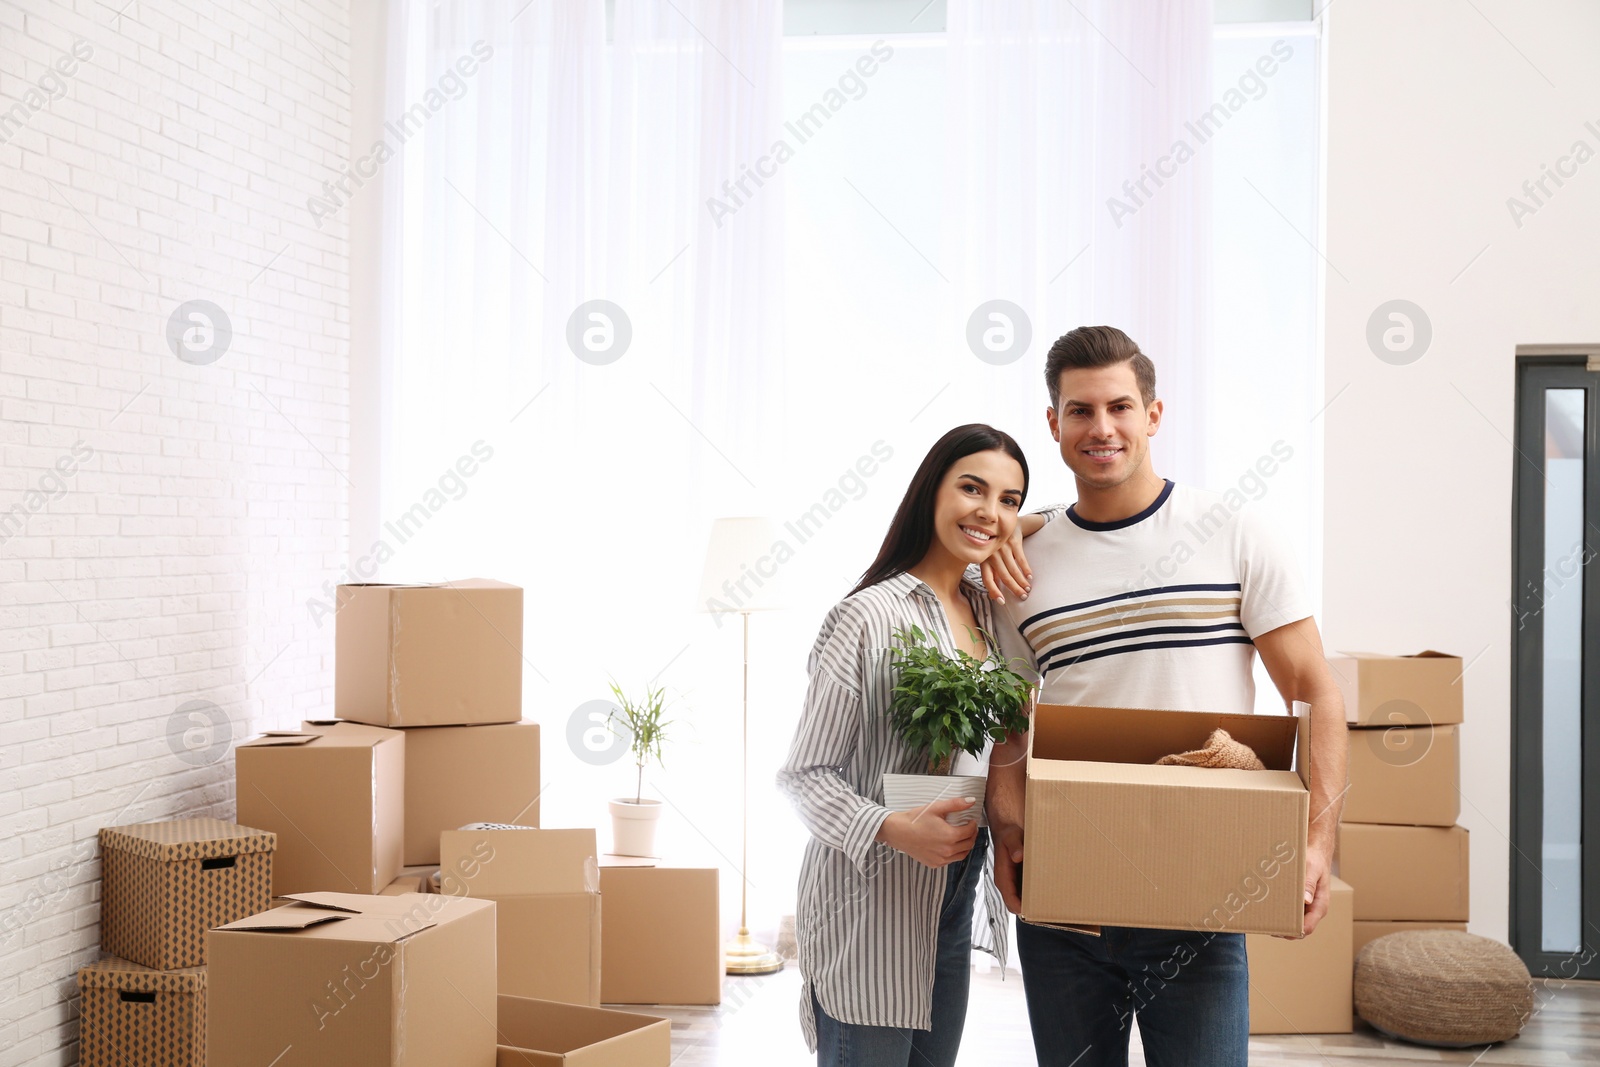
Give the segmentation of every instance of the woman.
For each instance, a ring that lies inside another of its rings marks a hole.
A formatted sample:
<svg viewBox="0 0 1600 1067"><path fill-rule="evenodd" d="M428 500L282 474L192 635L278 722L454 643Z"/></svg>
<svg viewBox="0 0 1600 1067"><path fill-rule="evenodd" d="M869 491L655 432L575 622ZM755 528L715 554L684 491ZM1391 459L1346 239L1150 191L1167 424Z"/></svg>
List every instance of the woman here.
<svg viewBox="0 0 1600 1067"><path fill-rule="evenodd" d="M893 685L894 631L917 625L953 657L959 648L983 659L991 652L983 633L997 634L987 598L963 575L968 566L986 561L1012 534L1028 488L1028 467L1014 439L984 424L956 427L934 444L911 481L877 557L849 596L829 611L809 657L809 691L790 753L778 779L811 833L801 869L796 929L803 981L801 1019L806 1038L821 1067L947 1067L954 1064L966 1013L975 890L982 885L993 951L1005 960L1006 915L989 876L988 835L975 818L955 827L944 816L970 808L972 798L947 799L913 811L895 812L883 806L882 774L926 772L926 754L910 750L890 726L887 710ZM989 751L977 759L963 755L951 773L984 775ZM1019 638L1008 635L1003 655L1022 650Z"/></svg>

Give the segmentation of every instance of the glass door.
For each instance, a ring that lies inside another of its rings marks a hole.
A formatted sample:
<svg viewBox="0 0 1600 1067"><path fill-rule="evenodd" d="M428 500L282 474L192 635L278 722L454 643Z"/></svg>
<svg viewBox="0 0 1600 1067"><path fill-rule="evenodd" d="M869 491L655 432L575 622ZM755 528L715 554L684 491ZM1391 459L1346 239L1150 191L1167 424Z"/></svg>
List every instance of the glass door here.
<svg viewBox="0 0 1600 1067"><path fill-rule="evenodd" d="M1585 357L1519 357L1517 368L1517 455L1513 487L1514 590L1512 598L1513 712L1511 933L1513 946L1535 976L1600 978L1600 876L1600 848L1584 849L1585 830L1600 826L1597 796L1600 730L1587 729L1587 706L1600 695L1597 679L1599 627L1586 627L1587 607L1600 603L1590 563L1600 545L1600 496L1595 448L1600 374L1590 373Z"/></svg>

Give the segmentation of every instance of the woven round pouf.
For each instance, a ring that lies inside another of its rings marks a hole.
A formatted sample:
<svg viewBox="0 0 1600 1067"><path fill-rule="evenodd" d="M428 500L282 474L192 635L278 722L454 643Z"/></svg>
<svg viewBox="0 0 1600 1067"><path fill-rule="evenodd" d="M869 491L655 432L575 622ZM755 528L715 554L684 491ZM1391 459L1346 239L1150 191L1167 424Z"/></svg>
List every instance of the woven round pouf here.
<svg viewBox="0 0 1600 1067"><path fill-rule="evenodd" d="M1359 1016L1385 1034L1412 1042L1447 1047L1460 1047L1505 1041L1516 1036L1533 1011L1533 985L1525 965L1509 947L1491 939L1453 930L1424 930L1391 934L1376 939L1361 949L1354 966L1354 1003Z"/></svg>

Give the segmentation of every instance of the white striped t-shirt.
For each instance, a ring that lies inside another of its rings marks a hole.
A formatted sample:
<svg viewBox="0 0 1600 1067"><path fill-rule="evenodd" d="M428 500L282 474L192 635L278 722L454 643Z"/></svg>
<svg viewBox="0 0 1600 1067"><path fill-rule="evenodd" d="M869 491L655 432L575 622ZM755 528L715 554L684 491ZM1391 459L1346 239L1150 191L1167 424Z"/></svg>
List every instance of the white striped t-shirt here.
<svg viewBox="0 0 1600 1067"><path fill-rule="evenodd" d="M1247 713L1254 711L1253 638L1312 615L1291 551L1239 493L1219 494L1168 482L1156 501L1141 513L1116 522L1100 523L1081 519L1073 508L1046 508L1047 525L1023 543L1034 579L1028 601L1009 598L999 612L1027 640L1042 678L1041 703Z"/></svg>
<svg viewBox="0 0 1600 1067"><path fill-rule="evenodd" d="M852 595L829 611L809 657L810 684L793 743L777 781L811 834L803 859L797 900L796 937L802 979L800 1015L809 1049L817 1049L811 994L829 1016L841 1022L929 1030L939 917L948 869L932 869L874 839L891 810L883 805L883 773L927 773L926 756L909 749L890 726L887 711L894 682L894 631L915 625L934 638L947 655L955 655L949 623L934 590L910 574L901 574ZM1006 959L1007 914L992 880L992 848L987 854L974 925L974 946ZM969 582L962 586L980 627L994 635L997 623L981 590ZM1021 657L1015 668L1024 669L1028 653L1012 632L1000 635L1003 655Z"/></svg>

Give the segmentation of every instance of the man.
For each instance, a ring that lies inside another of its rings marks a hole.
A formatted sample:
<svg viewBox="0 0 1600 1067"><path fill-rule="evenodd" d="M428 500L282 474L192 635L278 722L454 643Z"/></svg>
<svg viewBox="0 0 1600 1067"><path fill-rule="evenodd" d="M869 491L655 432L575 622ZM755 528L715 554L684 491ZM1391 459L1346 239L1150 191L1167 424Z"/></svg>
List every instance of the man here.
<svg viewBox="0 0 1600 1067"><path fill-rule="evenodd" d="M1194 711L1250 711L1254 704L1253 657L1258 652L1282 699L1311 704L1310 823L1304 892L1306 933L1310 935L1327 910L1331 861L1346 774L1346 730L1342 700L1325 662L1319 634L1289 553L1259 518L1225 497L1165 481L1152 470L1148 447L1162 420L1153 364L1121 330L1102 326L1077 328L1059 339L1046 357L1050 430L1077 482L1077 503L1023 518L1018 530L1029 537L1026 558L1016 535L1003 559L984 565L985 584L1037 657L1041 702ZM1018 922L1018 949L1040 1067L1083 1067L1127 1063L1131 1016L1137 1016L1148 1065L1239 1065L1248 1059L1248 979L1243 934L1105 927L1099 937ZM1009 910L1019 913L1027 736L1015 735L992 754L987 805L995 846L995 878Z"/></svg>

